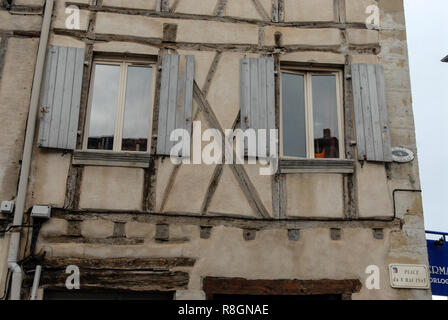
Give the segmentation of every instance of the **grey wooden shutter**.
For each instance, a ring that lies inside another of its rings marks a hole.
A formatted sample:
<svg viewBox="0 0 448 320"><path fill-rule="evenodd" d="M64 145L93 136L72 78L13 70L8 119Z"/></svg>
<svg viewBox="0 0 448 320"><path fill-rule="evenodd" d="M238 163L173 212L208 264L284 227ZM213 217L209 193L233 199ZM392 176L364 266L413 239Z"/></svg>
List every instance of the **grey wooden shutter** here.
<svg viewBox="0 0 448 320"><path fill-rule="evenodd" d="M38 140L38 146L43 147L70 150L74 150L76 146L82 83L85 50L81 48L51 46L48 52L42 103L40 125Z"/></svg>
<svg viewBox="0 0 448 320"><path fill-rule="evenodd" d="M271 58L243 58L241 61L241 93L240 97L241 117L241 129L244 130L251 128L256 130L263 129L267 129L267 151L269 151L269 133L270 129L275 129L275 87L274 60Z"/></svg>
<svg viewBox="0 0 448 320"><path fill-rule="evenodd" d="M192 124L193 84L194 80L194 56L185 56L174 54L167 54L162 57L162 69L160 95L158 128L157 145L157 154L162 155L170 155L171 148L178 142L170 141L170 135L173 130L178 129L185 129L191 136ZM187 154L182 157L188 157L191 155Z"/></svg>
<svg viewBox="0 0 448 320"><path fill-rule="evenodd" d="M385 89L384 73L382 65L368 64L352 64L352 80L354 100L357 138L358 156L359 160L375 161L382 162L392 162L390 136Z"/></svg>

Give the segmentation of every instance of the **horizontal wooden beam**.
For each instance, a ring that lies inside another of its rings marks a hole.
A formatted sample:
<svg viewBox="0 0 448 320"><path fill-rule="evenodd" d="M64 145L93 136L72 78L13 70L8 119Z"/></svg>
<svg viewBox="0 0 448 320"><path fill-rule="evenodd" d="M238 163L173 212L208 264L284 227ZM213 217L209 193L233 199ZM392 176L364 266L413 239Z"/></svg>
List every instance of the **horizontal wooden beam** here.
<svg viewBox="0 0 448 320"><path fill-rule="evenodd" d="M381 228L400 229L402 220L397 218L389 217L376 217L351 219L341 218L316 218L308 217L283 219L279 220L274 218L264 219L249 217L238 217L221 215L219 216L204 216L200 213L186 212L151 212L98 209L92 210L70 210L58 208L52 208L52 217L63 219L91 220L99 218L112 221L136 221L141 223L162 224L185 224L203 226L225 226L245 229L250 228L260 230L285 229L335 228L333 227L346 228Z"/></svg>
<svg viewBox="0 0 448 320"><path fill-rule="evenodd" d="M249 52L256 53L273 54L276 49L274 46L263 46L261 47L257 44L216 43L179 42L175 42L167 44L160 38L135 36L129 35L107 34L89 34L85 31L64 29L60 28L56 28L52 31L58 35L69 36L82 41L89 42L93 41L98 42L128 42L146 45L158 48L168 47L173 49L206 51L239 52ZM379 44L370 44L368 45L350 45L348 49L340 45L330 45L326 46L316 45L286 45L281 48L283 53L300 52L306 52L313 51L352 54L378 54L381 48Z"/></svg>
<svg viewBox="0 0 448 320"><path fill-rule="evenodd" d="M339 280L250 280L239 278L226 278L206 277L203 281L203 289L207 295L221 294L232 295L309 295L348 294L359 292L362 286L361 282L357 279Z"/></svg>
<svg viewBox="0 0 448 320"><path fill-rule="evenodd" d="M140 245L144 243L144 238L132 238L120 237L98 238L86 238L81 236L75 235L63 235L61 236L49 236L43 237L46 243L58 244L67 243L85 244L118 245Z"/></svg>
<svg viewBox="0 0 448 320"><path fill-rule="evenodd" d="M40 282L41 287L46 288L65 288L66 279L70 275L65 272L67 267L71 265L78 266L80 273L80 284L83 289L96 288L119 289L141 291L170 291L182 289L186 289L189 281L189 273L181 271L173 271L172 268L183 267L193 267L196 260L193 258L184 257L164 258L117 258L95 259L72 258L66 257L51 257L45 259L43 263L43 269ZM30 287L33 280L33 273L26 273L24 287ZM30 270L35 267L31 265L25 265L24 270Z"/></svg>
<svg viewBox="0 0 448 320"><path fill-rule="evenodd" d="M366 23L346 23L324 22L319 22L295 21L283 22L284 16L284 10L283 1L280 0L279 12L280 16L280 22L273 22L269 20L262 21L258 19L242 18L227 16L223 16L224 12L226 0L219 0L217 8L214 11L214 15L190 14L165 11L167 12L154 10L142 9L125 8L109 6L94 7L84 3L75 1L70 1L65 3L66 6L75 5L84 10L89 10L95 12L103 12L130 15L135 15L171 19L196 20L214 21L223 22L236 23L253 24L263 26L270 25L278 27L290 27L313 28L337 28L345 31L348 28L367 29Z"/></svg>
<svg viewBox="0 0 448 320"><path fill-rule="evenodd" d="M144 153L106 152L82 151L74 151L73 156L73 165L89 165L110 166L131 167L148 168L150 163L150 157L151 157L149 153Z"/></svg>
<svg viewBox="0 0 448 320"><path fill-rule="evenodd" d="M122 271L86 270L80 269L80 284L82 289L95 288L120 289L126 290L145 291L170 291L184 289L188 288L189 274L185 272L175 271ZM40 287L47 289L50 288L65 288L67 277L70 275L65 273L65 270L47 270L43 269L40 281ZM29 276L25 276L24 287L30 287L33 279L32 274Z"/></svg>
<svg viewBox="0 0 448 320"><path fill-rule="evenodd" d="M353 173L355 168L354 160L328 159L280 159L280 172L283 173Z"/></svg>
<svg viewBox="0 0 448 320"><path fill-rule="evenodd" d="M164 258L117 258L95 259L74 258L64 257L50 257L45 259L45 263L44 270L53 270L64 269L70 265L75 265L82 269L97 270L105 269L112 270L168 270L175 267L190 267L194 266L196 259L186 257Z"/></svg>

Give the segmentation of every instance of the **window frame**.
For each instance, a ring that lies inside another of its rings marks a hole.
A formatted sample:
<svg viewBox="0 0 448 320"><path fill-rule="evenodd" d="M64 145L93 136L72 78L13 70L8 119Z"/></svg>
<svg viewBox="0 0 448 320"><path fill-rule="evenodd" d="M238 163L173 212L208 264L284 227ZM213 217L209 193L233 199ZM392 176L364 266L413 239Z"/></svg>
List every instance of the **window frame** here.
<svg viewBox="0 0 448 320"><path fill-rule="evenodd" d="M280 137L279 142L280 146L279 150L280 154L280 158L285 159L315 160L320 161L342 160L346 159L345 148L345 134L344 111L343 70L335 68L298 67L286 67L282 66L280 69L280 75L279 79L280 85L280 92L279 125ZM334 75L336 79L337 113L338 119L339 158L327 158L323 159L315 158L314 149L314 126L312 92L312 75ZM306 157L302 157L288 156L284 154L283 145L283 92L282 88L283 73L302 75L304 76L305 107L306 143Z"/></svg>
<svg viewBox="0 0 448 320"><path fill-rule="evenodd" d="M157 78L156 62L151 59L139 58L115 58L101 57L93 60L92 69L90 79L88 102L82 146L82 151L105 153L128 153L143 154L150 153L152 142L153 116L156 87L156 76ZM149 124L148 130L148 136L147 151L132 151L122 150L122 143L124 120L126 100L127 78L127 74L129 66L152 67L152 80L150 103L150 116L148 120ZM112 150L89 149L88 144L92 107L95 78L96 65L111 65L120 67L120 74L118 90L118 96L115 114L114 131L114 141Z"/></svg>

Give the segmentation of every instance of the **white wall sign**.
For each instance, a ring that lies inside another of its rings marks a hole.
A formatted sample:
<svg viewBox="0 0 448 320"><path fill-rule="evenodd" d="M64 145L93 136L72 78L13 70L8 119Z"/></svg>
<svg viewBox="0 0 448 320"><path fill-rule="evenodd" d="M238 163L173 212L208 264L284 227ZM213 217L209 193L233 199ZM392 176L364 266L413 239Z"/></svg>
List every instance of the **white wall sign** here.
<svg viewBox="0 0 448 320"><path fill-rule="evenodd" d="M419 265L397 264L390 264L389 267L390 283L393 288L422 289L429 289L430 285L428 267L425 265Z"/></svg>
<svg viewBox="0 0 448 320"><path fill-rule="evenodd" d="M400 147L395 147L393 148L392 149L392 158L394 162L405 163L413 161L415 157L413 152L410 150L406 148Z"/></svg>

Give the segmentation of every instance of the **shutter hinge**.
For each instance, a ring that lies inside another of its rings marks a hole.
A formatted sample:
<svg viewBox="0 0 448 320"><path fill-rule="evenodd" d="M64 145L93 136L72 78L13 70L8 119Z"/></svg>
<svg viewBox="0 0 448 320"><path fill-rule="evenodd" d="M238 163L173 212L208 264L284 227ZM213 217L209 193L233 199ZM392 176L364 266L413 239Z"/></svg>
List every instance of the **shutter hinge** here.
<svg viewBox="0 0 448 320"><path fill-rule="evenodd" d="M41 106L40 111L42 114L46 113L50 112L49 111L48 112L49 108L45 106Z"/></svg>

